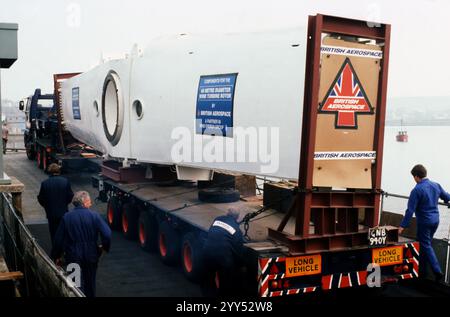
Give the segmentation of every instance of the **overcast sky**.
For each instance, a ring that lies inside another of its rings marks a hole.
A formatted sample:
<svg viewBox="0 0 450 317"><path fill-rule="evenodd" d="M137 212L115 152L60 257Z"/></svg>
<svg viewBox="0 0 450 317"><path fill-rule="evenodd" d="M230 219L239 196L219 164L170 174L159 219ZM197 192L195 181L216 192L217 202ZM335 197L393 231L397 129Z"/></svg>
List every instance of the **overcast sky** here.
<svg viewBox="0 0 450 317"><path fill-rule="evenodd" d="M144 48L152 38L168 34L208 32L240 32L306 25L308 15L319 13L383 22L392 24L391 53L389 77L389 93L390 97L415 96L450 96L450 1L440 0L397 1L391 0L370 1L358 0L313 0L306 1L294 0L133 0L122 1L114 0L81 0L77 1L55 0L0 0L0 22L19 23L19 60L8 70L2 70L2 98L18 100L30 94L38 87L50 92L52 88L52 74L87 70L98 63L101 55L110 56L128 53L135 42Z"/></svg>

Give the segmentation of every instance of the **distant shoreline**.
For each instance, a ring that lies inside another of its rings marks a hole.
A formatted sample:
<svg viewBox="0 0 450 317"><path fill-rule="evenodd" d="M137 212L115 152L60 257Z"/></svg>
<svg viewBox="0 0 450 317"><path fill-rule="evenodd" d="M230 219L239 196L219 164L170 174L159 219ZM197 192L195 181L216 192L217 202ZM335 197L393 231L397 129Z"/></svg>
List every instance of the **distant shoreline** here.
<svg viewBox="0 0 450 317"><path fill-rule="evenodd" d="M402 120L387 120L385 126L413 126L450 126L450 120L446 119L447 120L425 120L417 121L403 122L403 125L401 121Z"/></svg>

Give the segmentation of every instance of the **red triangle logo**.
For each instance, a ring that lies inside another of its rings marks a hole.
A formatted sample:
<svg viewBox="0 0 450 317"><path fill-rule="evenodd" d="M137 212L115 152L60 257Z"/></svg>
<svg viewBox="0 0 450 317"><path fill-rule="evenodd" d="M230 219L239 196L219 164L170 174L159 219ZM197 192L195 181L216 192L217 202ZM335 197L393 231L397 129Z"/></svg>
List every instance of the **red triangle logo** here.
<svg viewBox="0 0 450 317"><path fill-rule="evenodd" d="M326 114L335 114L335 128L354 129L358 129L357 120L357 114L374 114L374 110L370 103L364 90L352 65L349 58L346 58L337 75L326 95L319 107L319 113Z"/></svg>

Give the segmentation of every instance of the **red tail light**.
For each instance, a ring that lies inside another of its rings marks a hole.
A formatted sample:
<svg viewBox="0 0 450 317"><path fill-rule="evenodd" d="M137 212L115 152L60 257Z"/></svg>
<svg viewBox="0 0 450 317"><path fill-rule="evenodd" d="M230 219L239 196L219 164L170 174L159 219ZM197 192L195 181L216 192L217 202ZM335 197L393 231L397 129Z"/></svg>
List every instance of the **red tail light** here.
<svg viewBox="0 0 450 317"><path fill-rule="evenodd" d="M278 281L274 280L272 280L271 283L271 288L273 289L277 289L280 285L280 283Z"/></svg>
<svg viewBox="0 0 450 317"><path fill-rule="evenodd" d="M401 274L402 272L402 265L395 265L393 269L396 274Z"/></svg>

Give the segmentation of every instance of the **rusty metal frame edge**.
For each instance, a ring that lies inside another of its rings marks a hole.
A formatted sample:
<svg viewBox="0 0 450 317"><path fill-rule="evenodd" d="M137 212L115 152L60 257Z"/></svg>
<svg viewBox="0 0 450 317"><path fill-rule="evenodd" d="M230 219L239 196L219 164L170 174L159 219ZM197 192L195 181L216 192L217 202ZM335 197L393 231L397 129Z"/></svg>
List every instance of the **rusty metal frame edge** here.
<svg viewBox="0 0 450 317"><path fill-rule="evenodd" d="M374 149L377 154L375 166L375 174L373 178L375 180L373 186L377 196L375 204L375 210L376 210L374 222L378 224L379 219L381 200L381 189L382 167L383 159L384 137L387 95L388 74L389 60L391 26L387 23L384 27L384 35L383 58L381 62L380 79L378 86L377 111L376 114L377 116L374 137L375 137L374 144Z"/></svg>

